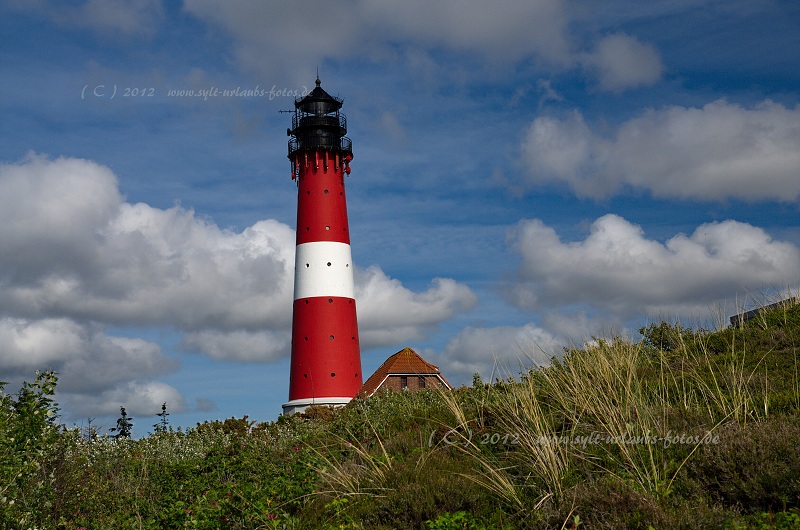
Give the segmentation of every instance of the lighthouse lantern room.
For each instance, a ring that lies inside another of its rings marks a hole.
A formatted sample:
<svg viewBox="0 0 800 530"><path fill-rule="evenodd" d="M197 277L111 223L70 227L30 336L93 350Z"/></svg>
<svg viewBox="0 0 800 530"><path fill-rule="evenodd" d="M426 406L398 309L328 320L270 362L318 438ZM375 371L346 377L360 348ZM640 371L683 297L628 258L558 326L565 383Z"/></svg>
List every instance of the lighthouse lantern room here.
<svg viewBox="0 0 800 530"><path fill-rule="evenodd" d="M296 100L291 129L287 130L292 179L296 181L298 190L295 268L289 401L282 406L285 415L301 412L311 405L341 406L347 403L357 394L362 385L360 353L344 177L350 173L350 162L353 158L351 141L347 136L346 118L340 111L343 102L322 89L318 77L315 88L303 98Z"/></svg>

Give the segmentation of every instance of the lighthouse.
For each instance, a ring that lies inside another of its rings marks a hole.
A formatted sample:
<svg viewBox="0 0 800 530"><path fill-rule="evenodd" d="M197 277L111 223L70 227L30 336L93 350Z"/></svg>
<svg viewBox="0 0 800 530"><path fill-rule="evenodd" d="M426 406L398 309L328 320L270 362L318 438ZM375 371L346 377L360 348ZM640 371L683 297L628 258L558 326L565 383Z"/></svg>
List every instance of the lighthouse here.
<svg viewBox="0 0 800 530"><path fill-rule="evenodd" d="M340 406L349 402L358 392L362 385L362 377L350 241L344 180L350 172L349 164L353 157L351 140L347 137L346 117L340 112L343 102L322 89L318 77L315 88L303 98L296 99L288 146L292 175L298 190L295 268L289 401L283 405L284 416L297 413L312 405Z"/></svg>

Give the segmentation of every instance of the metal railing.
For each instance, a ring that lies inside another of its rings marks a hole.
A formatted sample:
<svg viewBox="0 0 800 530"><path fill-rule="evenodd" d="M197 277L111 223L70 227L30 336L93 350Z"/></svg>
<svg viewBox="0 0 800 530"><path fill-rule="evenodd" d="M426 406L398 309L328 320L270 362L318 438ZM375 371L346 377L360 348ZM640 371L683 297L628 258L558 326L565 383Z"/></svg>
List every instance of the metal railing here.
<svg viewBox="0 0 800 530"><path fill-rule="evenodd" d="M340 137L338 142L332 143L328 143L316 141L307 138L305 142L298 138L290 138L288 145L288 155L290 156L297 151L303 149L336 150L346 153L352 153L352 141L345 136Z"/></svg>

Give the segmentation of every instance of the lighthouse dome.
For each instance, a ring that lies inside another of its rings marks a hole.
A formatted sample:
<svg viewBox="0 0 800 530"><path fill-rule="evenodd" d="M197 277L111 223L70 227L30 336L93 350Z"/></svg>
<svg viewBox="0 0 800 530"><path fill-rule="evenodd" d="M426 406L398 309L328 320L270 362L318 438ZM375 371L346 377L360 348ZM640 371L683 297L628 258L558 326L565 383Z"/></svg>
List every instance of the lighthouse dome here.
<svg viewBox="0 0 800 530"><path fill-rule="evenodd" d="M334 97L321 88L321 81L317 78L315 88L303 98L295 101L295 107L302 112L311 115L321 116L335 112L341 108L342 104L342 100Z"/></svg>

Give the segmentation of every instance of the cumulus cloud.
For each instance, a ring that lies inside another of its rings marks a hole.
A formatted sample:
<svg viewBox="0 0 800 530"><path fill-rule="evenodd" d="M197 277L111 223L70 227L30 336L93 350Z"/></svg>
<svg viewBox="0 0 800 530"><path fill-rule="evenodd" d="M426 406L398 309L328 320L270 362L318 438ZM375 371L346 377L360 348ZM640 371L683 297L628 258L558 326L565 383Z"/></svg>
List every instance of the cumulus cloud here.
<svg viewBox="0 0 800 530"><path fill-rule="evenodd" d="M124 382L114 387L97 394L89 394L69 395L63 403L72 410L80 410L85 417L118 415L121 407L125 407L127 412L134 420L136 415L146 416L152 418L160 410L163 403L167 403L170 412L180 412L186 408L185 400L176 389L164 383L156 381L147 381L134 380Z"/></svg>
<svg viewBox="0 0 800 530"><path fill-rule="evenodd" d="M691 235L678 234L663 243L647 238L641 228L611 213L593 222L586 240L563 243L554 230L538 220L523 221L512 238L523 260L516 276L519 283L506 295L514 305L528 309L584 303L611 311L623 317L630 317L639 314L680 314L692 316L706 312L716 304L743 290L791 284L800 278L800 249L791 243L774 240L760 228L731 220L700 225Z"/></svg>
<svg viewBox="0 0 800 530"><path fill-rule="evenodd" d="M660 80L664 68L657 50L651 44L643 43L634 37L621 33L603 37L592 52L581 55L579 62L586 68L596 73L600 88L608 91L619 92L625 89L650 85Z"/></svg>
<svg viewBox="0 0 800 530"><path fill-rule="evenodd" d="M123 201L116 178L109 169L89 160L46 157L32 154L19 163L0 165L0 367L7 373L29 376L34 369L54 368L62 374L59 389L86 414L110 413L127 399L132 412L150 410L168 400L172 409L186 406L178 391L154 379L178 369L177 363L163 354L159 345L136 338L108 336L107 328L155 327L174 330L183 338L183 347L220 360L268 362L289 356L295 236L293 229L274 220L261 220L239 232L224 230L179 205L165 210ZM356 289L364 348L417 336L475 304L475 297L468 287L449 279L436 279L425 292L413 292L374 266L364 270L356 268Z"/></svg>
<svg viewBox="0 0 800 530"><path fill-rule="evenodd" d="M398 280L388 277L380 268L373 266L363 270L356 270L355 279L355 296L357 301L360 341L363 348L392 344L420 338L433 326L452 317L456 312L470 309L476 305L477 299L474 293L466 286L446 278L435 278L429 289L418 294L404 287Z"/></svg>
<svg viewBox="0 0 800 530"><path fill-rule="evenodd" d="M273 331L266 330L260 331L232 330L234 331L206 330L187 333L182 344L186 349L200 351L215 359L251 362L265 362L277 360L286 356L291 344L291 334L289 330Z"/></svg>
<svg viewBox="0 0 800 530"><path fill-rule="evenodd" d="M59 374L59 401L74 412L77 404L88 403L92 406L79 408L83 415L95 415L114 414L122 404L138 411L145 410L151 414L157 409L150 406L153 401L169 396L157 404L168 401L172 410L181 411L185 405L183 398L176 389L163 383L148 380L174 371L178 368L178 362L163 355L159 345L137 338L107 336L101 327L90 323L79 323L65 318L33 320L7 317L0 319L0 368L7 379L30 380L36 370L52 369ZM97 398L110 395L116 396L113 400Z"/></svg>
<svg viewBox="0 0 800 530"><path fill-rule="evenodd" d="M800 195L800 107L792 108L767 100L749 109L719 99L700 108L670 107L660 110L647 110L642 115L621 124L613 135L602 135L592 130L577 110L566 118L539 117L531 125L522 146L523 157L528 168L529 184L548 181L566 182L578 196L601 198L617 193L624 186L648 190L657 197L721 200L727 199L795 201Z"/></svg>
<svg viewBox="0 0 800 530"><path fill-rule="evenodd" d="M258 222L239 234L226 231L178 206L165 210L123 202L118 193L116 180L109 170L90 161L63 159L52 161L34 155L21 165L0 166L0 246L0 278L6 283L0 294L0 305L10 312L31 317L70 317L124 325L166 325L191 330L199 329L282 328L291 322L284 308L291 305L294 232L287 226L272 220Z"/></svg>
<svg viewBox="0 0 800 530"><path fill-rule="evenodd" d="M467 327L449 341L441 353L430 352L426 354L432 362L438 364L443 373L455 379L479 373L486 382L496 378L504 379L510 376L516 377L521 372L534 365L546 365L553 356L561 354L565 340L532 323L520 327L502 326L487 328Z"/></svg>
<svg viewBox="0 0 800 530"><path fill-rule="evenodd" d="M74 322L64 319L52 319L33 322L24 319L4 318L0 320L0 342L3 346L3 354L0 358L0 367L6 373L25 372L42 368L48 369L65 358L80 355L86 342L83 336L83 329Z"/></svg>

